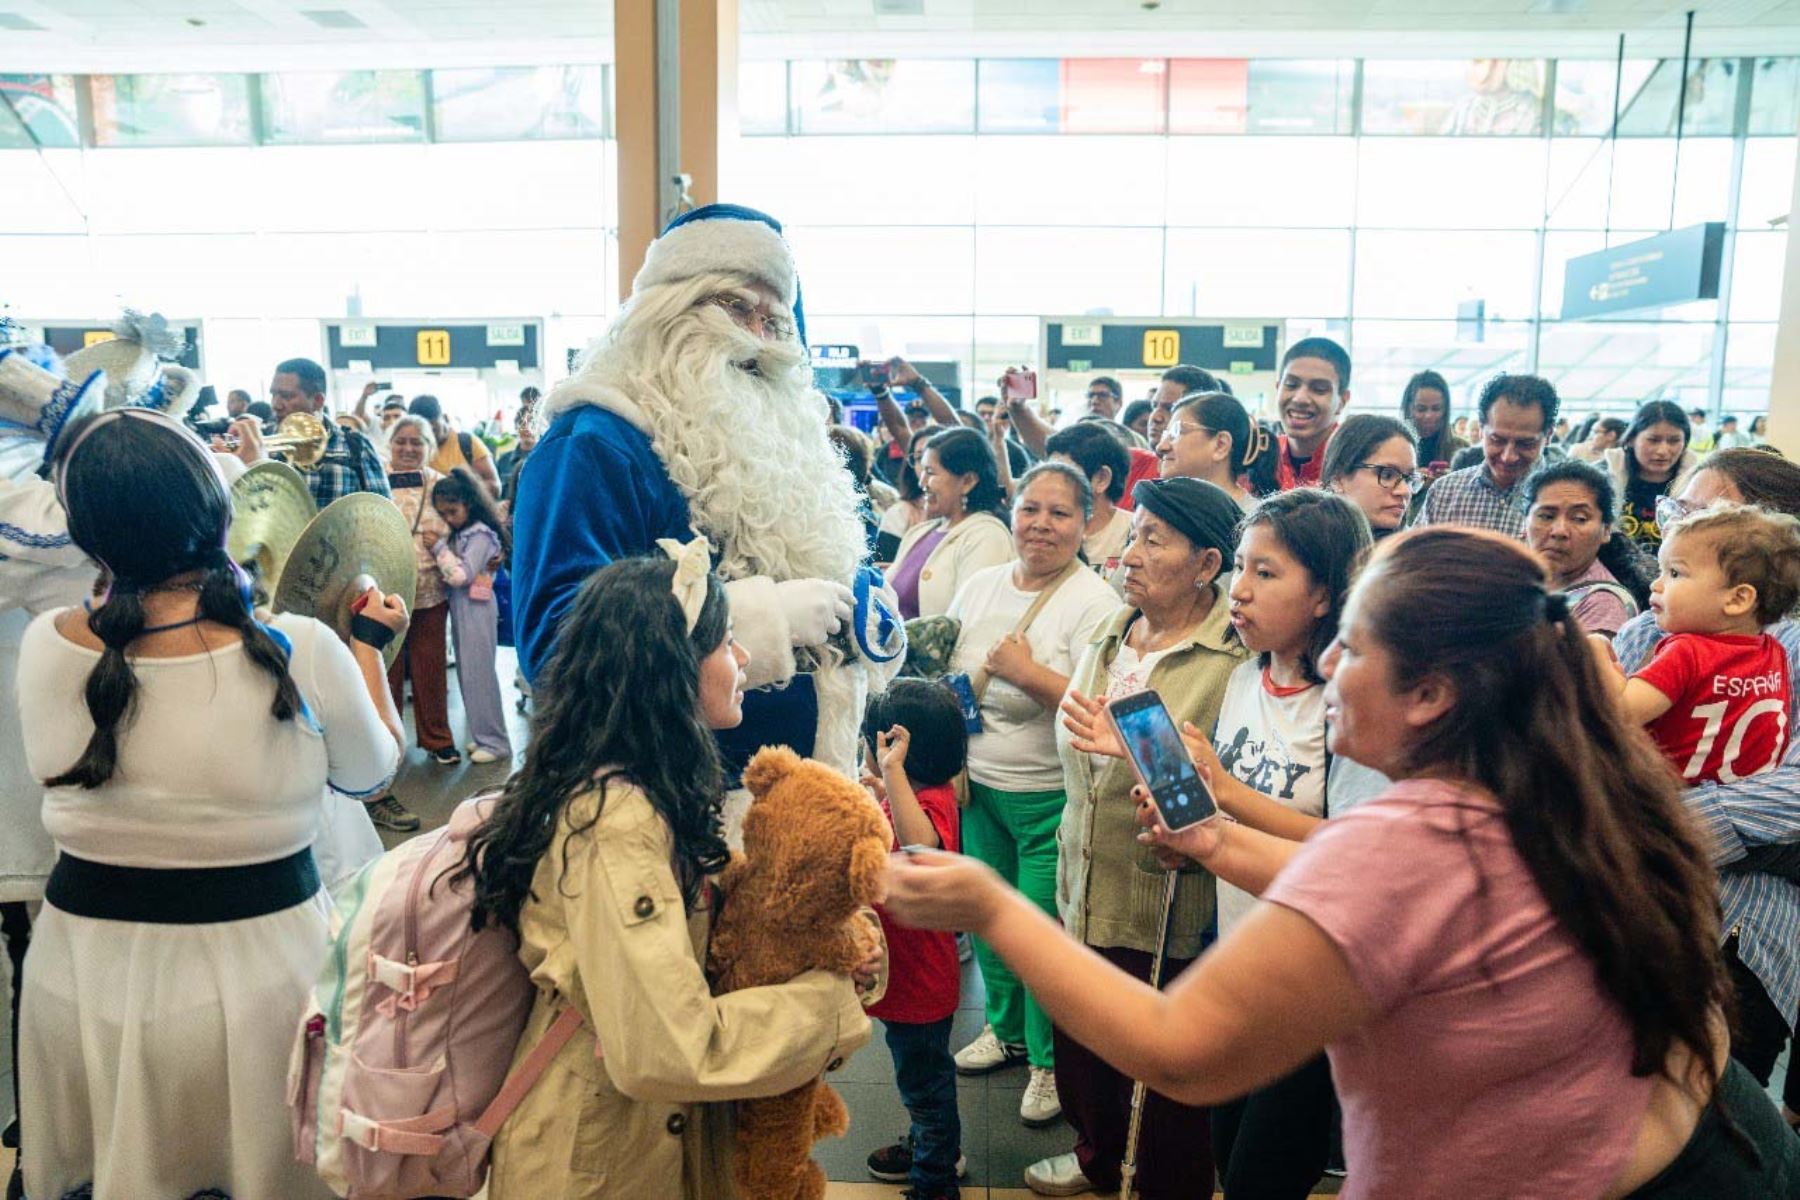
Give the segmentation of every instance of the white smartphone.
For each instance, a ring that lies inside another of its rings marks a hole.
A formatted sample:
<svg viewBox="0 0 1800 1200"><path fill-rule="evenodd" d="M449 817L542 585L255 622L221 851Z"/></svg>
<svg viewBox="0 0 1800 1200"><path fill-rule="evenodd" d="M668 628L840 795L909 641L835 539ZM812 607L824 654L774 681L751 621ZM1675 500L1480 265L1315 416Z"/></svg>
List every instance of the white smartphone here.
<svg viewBox="0 0 1800 1200"><path fill-rule="evenodd" d="M1216 801L1191 760L1177 728L1157 692L1148 690L1113 701L1105 709L1140 783L1149 794L1165 827L1174 831L1217 818L1219 811Z"/></svg>

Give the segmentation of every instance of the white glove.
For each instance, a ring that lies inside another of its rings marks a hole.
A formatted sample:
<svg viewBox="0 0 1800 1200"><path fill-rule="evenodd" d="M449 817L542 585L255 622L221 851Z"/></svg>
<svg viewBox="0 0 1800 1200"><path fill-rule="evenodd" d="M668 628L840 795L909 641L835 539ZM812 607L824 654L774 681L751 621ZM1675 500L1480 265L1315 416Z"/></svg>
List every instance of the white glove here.
<svg viewBox="0 0 1800 1200"><path fill-rule="evenodd" d="M780 582L774 585L789 627L791 644L796 648L819 645L846 627L853 617L854 594L849 587L825 579L801 579Z"/></svg>

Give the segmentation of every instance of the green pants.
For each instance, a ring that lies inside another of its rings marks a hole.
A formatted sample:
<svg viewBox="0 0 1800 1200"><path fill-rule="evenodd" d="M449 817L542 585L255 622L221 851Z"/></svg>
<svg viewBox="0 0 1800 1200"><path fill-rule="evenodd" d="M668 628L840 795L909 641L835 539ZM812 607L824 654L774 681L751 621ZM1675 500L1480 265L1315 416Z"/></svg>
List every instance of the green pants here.
<svg viewBox="0 0 1800 1200"><path fill-rule="evenodd" d="M1006 792L970 781L970 800L961 823L962 851L995 869L1006 881L1052 917L1056 917L1057 833L1065 804L1064 791ZM1002 1043L1026 1045L1030 1066L1049 1069L1054 1066L1052 1021L1006 965L983 940L975 938L974 947L986 989L986 1019Z"/></svg>

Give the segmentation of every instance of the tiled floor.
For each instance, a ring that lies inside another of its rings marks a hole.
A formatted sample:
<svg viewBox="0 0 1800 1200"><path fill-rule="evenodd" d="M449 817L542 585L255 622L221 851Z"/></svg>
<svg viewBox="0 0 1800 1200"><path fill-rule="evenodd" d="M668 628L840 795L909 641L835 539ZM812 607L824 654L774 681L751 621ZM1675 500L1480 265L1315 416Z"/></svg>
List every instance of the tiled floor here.
<svg viewBox="0 0 1800 1200"><path fill-rule="evenodd" d="M968 1200L1017 1200L1032 1194L1022 1189L1024 1168L1041 1157L1070 1150L1073 1136L1064 1124L1041 1130L1025 1129L1018 1120L1018 1103L1027 1078L1023 1066L984 1077L959 1079L958 1094L970 1175L961 1193ZM821 1143L814 1153L832 1181L827 1200L872 1200L899 1196L901 1187L870 1182L864 1165L869 1152L904 1133L908 1121L893 1084L892 1062L878 1030L872 1043L831 1079L851 1110L851 1128L847 1137ZM508 764L446 768L433 764L416 748L410 751L396 790L404 802L422 817L426 828L442 824L458 801L505 781ZM953 1027L953 1048L959 1048L981 1030L981 982L972 963L965 967L962 1004ZM9 1031L0 1023L0 1123L10 1116L12 1102ZM515 713L511 719L514 746L522 750L526 737L525 719ZM451 725L461 730L461 708L451 676ZM512 677L511 651L502 650L501 679ZM11 1170L11 1152L0 1151L0 1180ZM1778 1095L1786 1064L1785 1055L1770 1091ZM1315 1194L1335 1192L1336 1180L1323 1181ZM390 847L411 835L383 835ZM0 956L0 983L4 983L5 961Z"/></svg>

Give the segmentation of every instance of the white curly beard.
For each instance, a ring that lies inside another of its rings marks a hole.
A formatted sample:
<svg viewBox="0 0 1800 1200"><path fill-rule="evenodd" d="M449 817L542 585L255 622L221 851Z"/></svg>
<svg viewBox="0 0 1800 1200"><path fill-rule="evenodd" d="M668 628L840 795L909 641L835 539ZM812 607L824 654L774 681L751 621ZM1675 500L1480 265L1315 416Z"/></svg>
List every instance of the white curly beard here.
<svg viewBox="0 0 1800 1200"><path fill-rule="evenodd" d="M738 278L715 276L646 289L635 294L608 334L591 348L574 376L554 389L544 404L546 421L574 405L590 403L614 410L645 430L672 479L688 499L695 526L721 551L720 572L728 580L764 574L778 580L821 578L849 583L867 552L858 496L840 453L827 435L827 402L810 384L810 365L798 342L768 342L755 337L702 298L743 284Z"/></svg>

